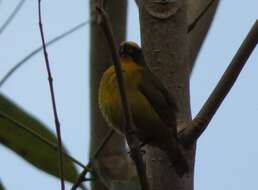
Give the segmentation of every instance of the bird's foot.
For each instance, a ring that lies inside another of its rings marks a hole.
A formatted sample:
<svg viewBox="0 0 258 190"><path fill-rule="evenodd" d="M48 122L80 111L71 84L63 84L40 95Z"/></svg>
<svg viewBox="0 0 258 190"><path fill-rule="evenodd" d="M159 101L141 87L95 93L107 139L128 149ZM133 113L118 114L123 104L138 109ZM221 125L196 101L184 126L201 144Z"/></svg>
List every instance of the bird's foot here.
<svg viewBox="0 0 258 190"><path fill-rule="evenodd" d="M139 148L141 154L143 155L147 152L143 149L142 148L147 144L145 143L141 143L138 148ZM129 149L128 154L132 154L132 151L130 150Z"/></svg>

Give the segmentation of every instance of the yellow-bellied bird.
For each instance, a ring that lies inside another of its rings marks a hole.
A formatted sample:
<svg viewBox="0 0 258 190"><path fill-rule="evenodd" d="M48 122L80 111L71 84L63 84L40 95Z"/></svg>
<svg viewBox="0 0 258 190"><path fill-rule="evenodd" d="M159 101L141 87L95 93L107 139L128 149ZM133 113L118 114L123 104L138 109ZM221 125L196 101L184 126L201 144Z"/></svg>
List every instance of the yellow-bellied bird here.
<svg viewBox="0 0 258 190"><path fill-rule="evenodd" d="M178 145L176 125L176 117L177 107L174 100L167 90L148 68L145 63L143 53L140 47L136 43L128 41L130 42L122 42L119 49L120 59L124 79L124 83L130 109L132 113L132 117L136 128L136 135L143 143L158 147L165 152L168 156L178 175L181 176L185 174L188 170L188 165L181 152ZM99 88L99 106L102 113L109 126L116 130L118 133L122 134L123 116L123 111L122 109L120 95L116 79L116 75L114 66L110 66L104 73L101 80Z"/></svg>

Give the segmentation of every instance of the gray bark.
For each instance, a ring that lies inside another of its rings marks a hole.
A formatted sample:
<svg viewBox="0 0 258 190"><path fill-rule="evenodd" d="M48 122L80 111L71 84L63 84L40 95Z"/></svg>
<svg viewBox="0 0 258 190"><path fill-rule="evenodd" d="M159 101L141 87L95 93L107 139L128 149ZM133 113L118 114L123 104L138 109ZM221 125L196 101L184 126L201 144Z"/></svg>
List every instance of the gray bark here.
<svg viewBox="0 0 258 190"><path fill-rule="evenodd" d="M190 112L189 89L189 68L187 51L188 53L187 36L187 16L186 1L177 1L173 3L164 4L160 3L152 3L151 1L143 0L139 2L142 46L146 61L150 68L158 77L175 98L179 108L177 118L179 127L183 123L189 121L191 118ZM170 163L167 156L163 152L156 148L149 146L147 147L146 161L147 172L150 182L151 190L188 190L193 189L193 166L194 150L182 150L186 157L191 168L189 175L179 178L175 172L174 168L170 166Z"/></svg>
<svg viewBox="0 0 258 190"><path fill-rule="evenodd" d="M168 1L165 3L161 0L154 1L144 0L139 0L138 2L140 17L141 34L142 46L146 61L150 68L158 77L175 98L179 108L177 117L178 125L178 131L181 131L183 124L191 121L190 101L189 84L190 76L194 62L206 34L216 6L215 4L206 16L208 18L203 18L199 24L191 34L187 34L187 27L191 20L189 20L199 13L193 9L201 11L208 1L198 1L198 4L193 4L197 1L176 0L178 1ZM174 169L170 164L166 155L158 149L150 146L147 147L146 164L148 177L150 182L151 190L193 190L195 146L188 149L181 148L192 170L188 174L181 178L177 176Z"/></svg>

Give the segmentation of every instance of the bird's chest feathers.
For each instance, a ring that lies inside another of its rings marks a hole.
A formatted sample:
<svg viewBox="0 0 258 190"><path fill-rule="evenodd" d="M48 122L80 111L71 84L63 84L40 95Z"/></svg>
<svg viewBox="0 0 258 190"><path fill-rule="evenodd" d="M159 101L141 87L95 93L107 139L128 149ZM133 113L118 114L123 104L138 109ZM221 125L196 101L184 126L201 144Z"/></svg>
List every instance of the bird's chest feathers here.
<svg viewBox="0 0 258 190"><path fill-rule="evenodd" d="M117 83L116 76L113 66L105 74L106 79L102 80L100 96L100 100L101 104L100 106L102 111L106 117L110 124L116 127L116 125L122 125L123 109L121 103L121 99L119 89ZM122 68L123 76L124 80L124 84L128 100L129 106L132 109L136 109L141 108L140 104L143 100L143 96L140 92L138 88L139 84L142 79L142 75L141 70L142 68L133 63L123 61Z"/></svg>

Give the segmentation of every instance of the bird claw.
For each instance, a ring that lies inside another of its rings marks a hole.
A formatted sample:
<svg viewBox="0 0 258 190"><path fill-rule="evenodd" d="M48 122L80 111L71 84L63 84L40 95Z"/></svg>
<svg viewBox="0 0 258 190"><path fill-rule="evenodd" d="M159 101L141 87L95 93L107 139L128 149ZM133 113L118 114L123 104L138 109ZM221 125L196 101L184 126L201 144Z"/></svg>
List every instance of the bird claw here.
<svg viewBox="0 0 258 190"><path fill-rule="evenodd" d="M140 150L140 151L142 155L146 154L146 151L143 149Z"/></svg>
<svg viewBox="0 0 258 190"><path fill-rule="evenodd" d="M147 152L143 149L141 148L146 145L144 144L146 143L141 143L138 148L139 148L141 154L143 155ZM130 150L126 153L131 154L132 154L132 150Z"/></svg>

